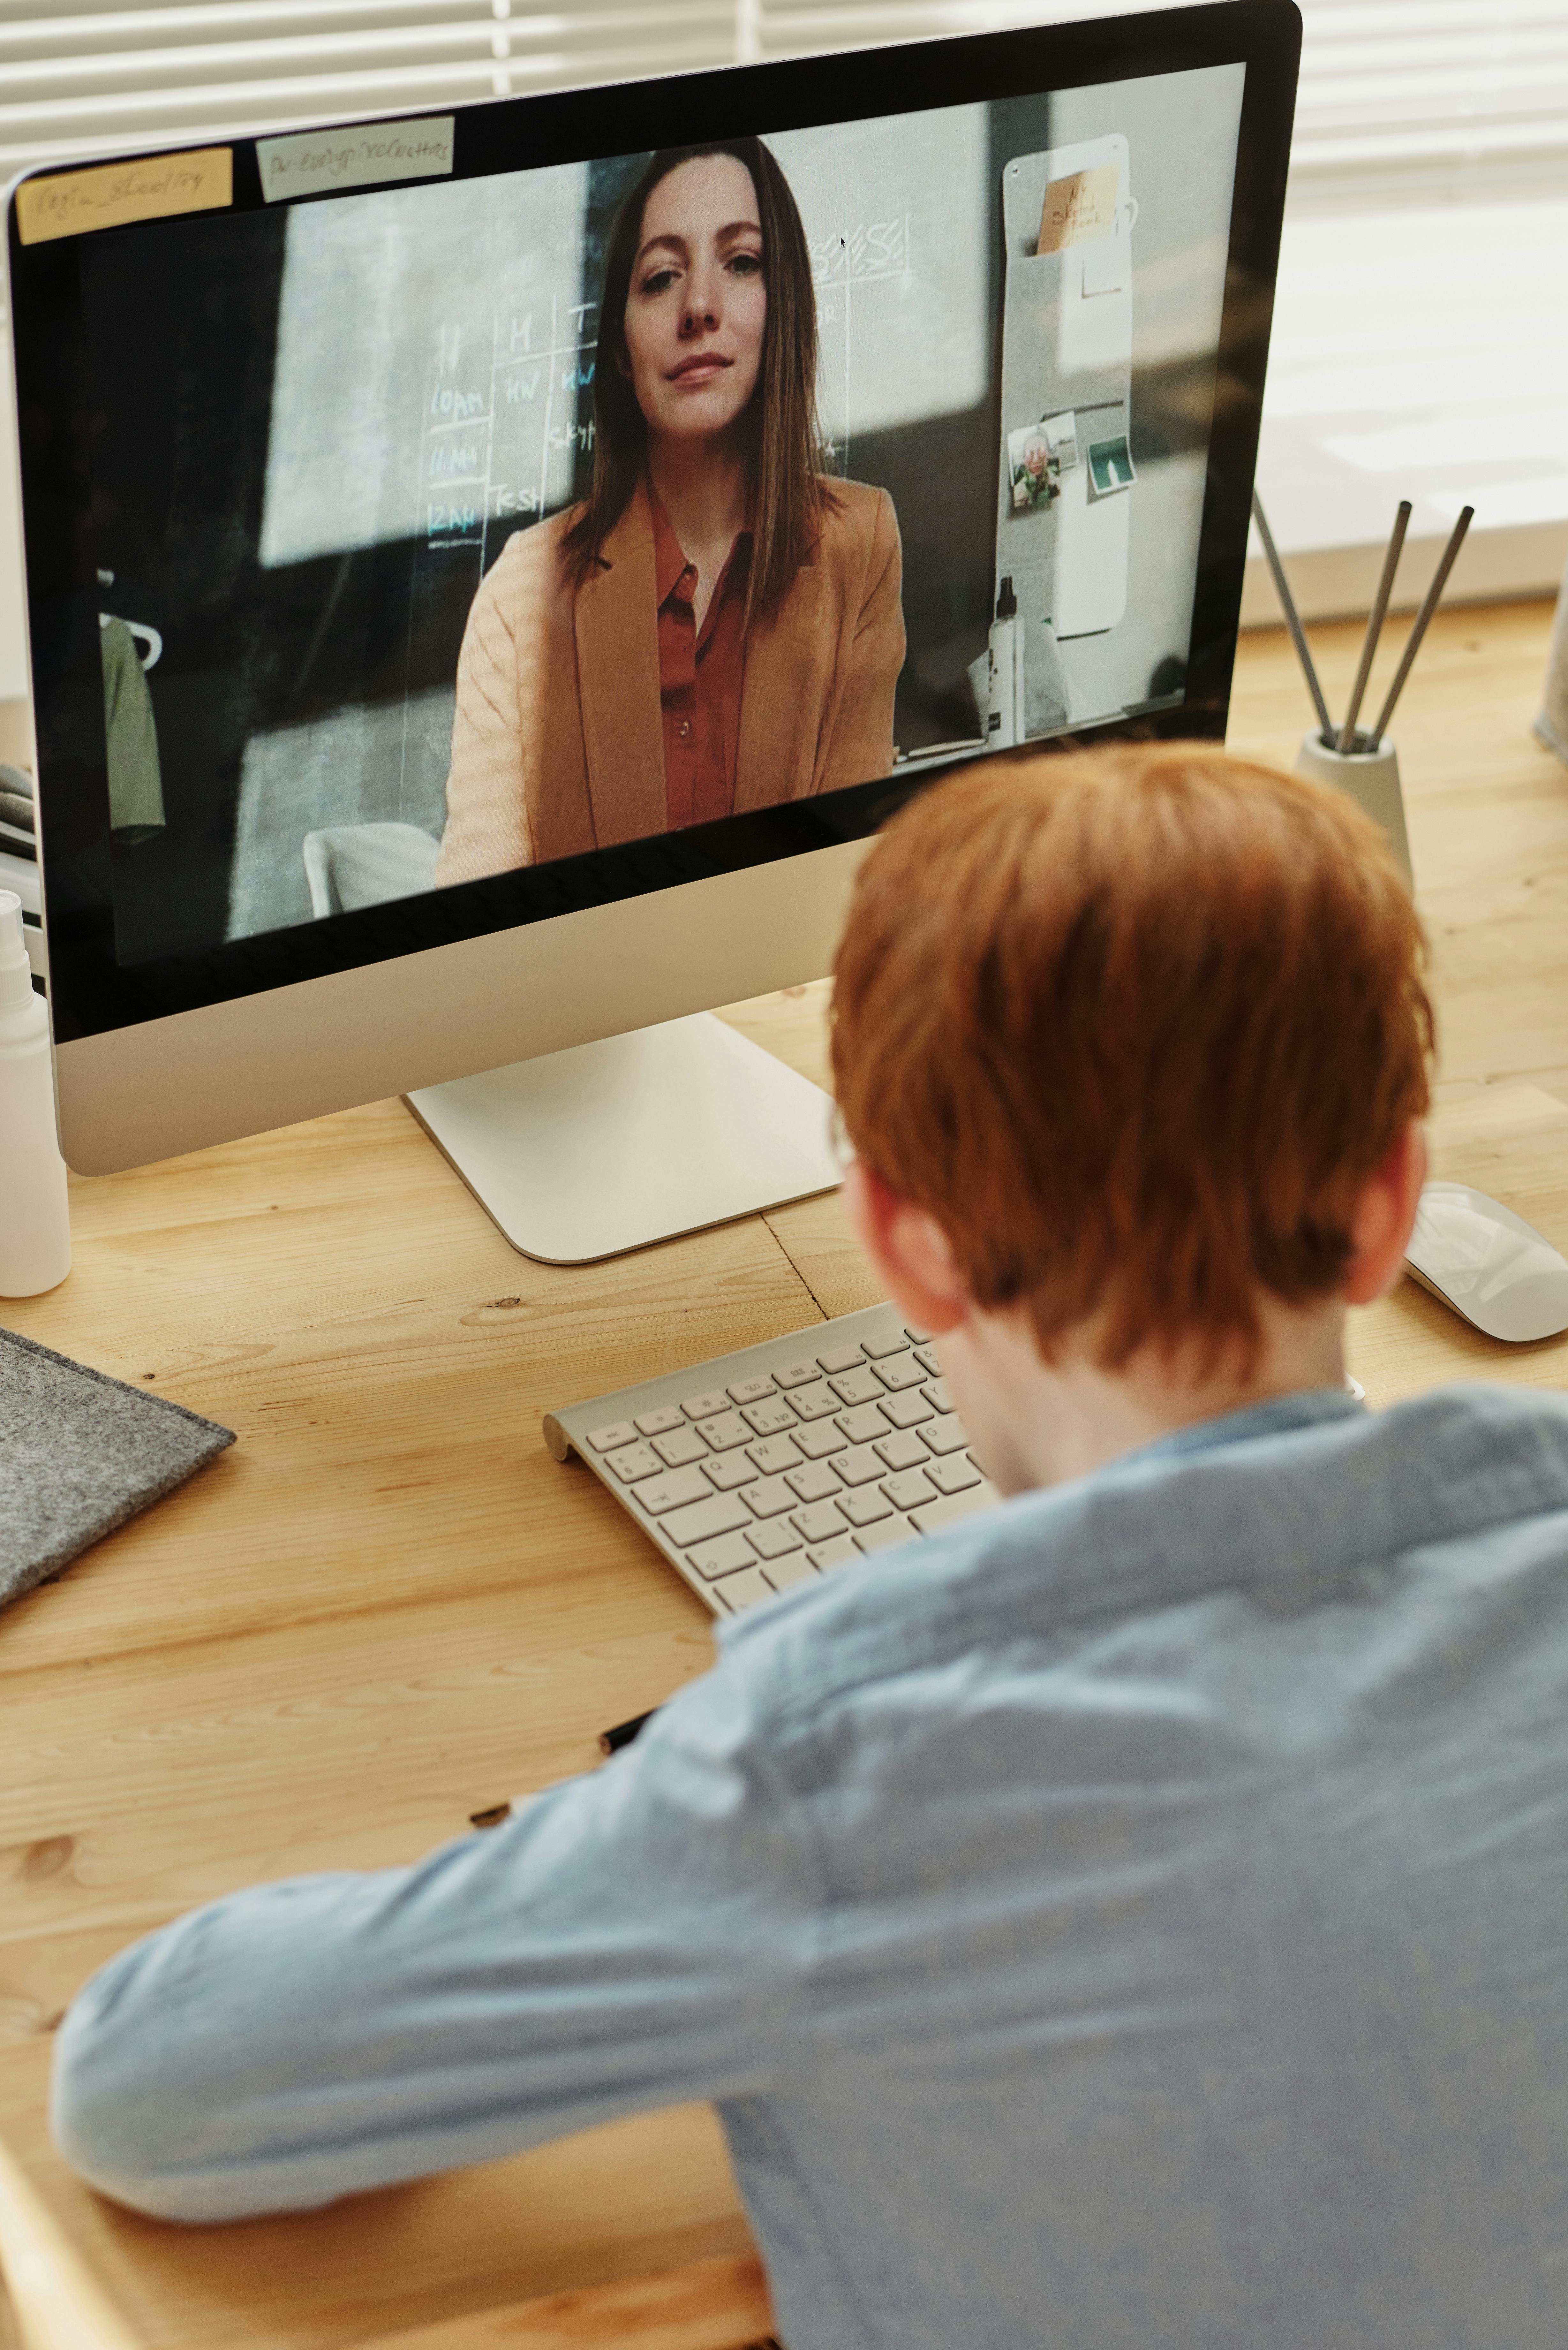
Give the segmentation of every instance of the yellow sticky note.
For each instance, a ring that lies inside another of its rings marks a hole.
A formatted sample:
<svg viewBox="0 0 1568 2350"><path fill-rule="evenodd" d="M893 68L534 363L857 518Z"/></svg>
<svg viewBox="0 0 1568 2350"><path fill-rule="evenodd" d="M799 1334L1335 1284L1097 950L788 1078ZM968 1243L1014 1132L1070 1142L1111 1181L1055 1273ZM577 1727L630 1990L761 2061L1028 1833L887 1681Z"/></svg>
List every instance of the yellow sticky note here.
<svg viewBox="0 0 1568 2350"><path fill-rule="evenodd" d="M94 167L26 181L16 192L19 239L26 245L121 224L230 206L233 200L232 148L217 147Z"/></svg>
<svg viewBox="0 0 1568 2350"><path fill-rule="evenodd" d="M1103 238L1114 234L1120 166L1113 162L1084 170L1051 182L1046 189L1036 253L1044 255Z"/></svg>

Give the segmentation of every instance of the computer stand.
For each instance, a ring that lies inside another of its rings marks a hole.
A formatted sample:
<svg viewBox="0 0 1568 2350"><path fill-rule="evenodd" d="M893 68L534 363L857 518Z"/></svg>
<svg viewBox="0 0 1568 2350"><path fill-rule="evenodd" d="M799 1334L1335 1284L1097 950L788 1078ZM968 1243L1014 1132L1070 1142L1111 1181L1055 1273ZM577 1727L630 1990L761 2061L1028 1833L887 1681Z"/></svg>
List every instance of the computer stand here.
<svg viewBox="0 0 1568 2350"><path fill-rule="evenodd" d="M514 1247L529 1257L557 1264L592 1262L836 1187L841 1175L828 1139L829 1098L817 1087L712 1015L704 1013L410 1093L408 1106Z"/></svg>

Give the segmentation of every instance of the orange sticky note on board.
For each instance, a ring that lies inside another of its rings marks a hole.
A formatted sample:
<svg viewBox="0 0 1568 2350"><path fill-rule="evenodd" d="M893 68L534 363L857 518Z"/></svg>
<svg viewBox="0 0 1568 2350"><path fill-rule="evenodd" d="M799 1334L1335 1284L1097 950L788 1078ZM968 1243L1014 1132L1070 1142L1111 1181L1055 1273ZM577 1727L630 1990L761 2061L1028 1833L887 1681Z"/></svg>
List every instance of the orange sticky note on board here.
<svg viewBox="0 0 1568 2350"><path fill-rule="evenodd" d="M225 146L134 160L25 181L15 197L20 242L25 245L131 223L229 206L233 201L232 148Z"/></svg>
<svg viewBox="0 0 1568 2350"><path fill-rule="evenodd" d="M1050 254L1108 236L1114 233L1119 179L1119 164L1111 162L1075 172L1049 183L1045 192L1036 255Z"/></svg>

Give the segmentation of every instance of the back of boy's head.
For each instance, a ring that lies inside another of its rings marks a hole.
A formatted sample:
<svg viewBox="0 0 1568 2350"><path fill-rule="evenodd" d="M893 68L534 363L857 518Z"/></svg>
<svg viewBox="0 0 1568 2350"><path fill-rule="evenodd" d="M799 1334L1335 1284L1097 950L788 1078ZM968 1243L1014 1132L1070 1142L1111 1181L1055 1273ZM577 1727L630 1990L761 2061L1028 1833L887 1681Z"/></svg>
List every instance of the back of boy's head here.
<svg viewBox="0 0 1568 2350"><path fill-rule="evenodd" d="M1410 1119L1426 1111L1433 1031L1418 919L1376 829L1341 795L1189 743L990 760L932 789L890 823L863 864L836 964L833 1044L836 1094L848 1138L871 1171L941 1225L978 1305L1024 1309L1045 1354L1064 1332L1092 1321L1098 1359L1114 1367L1143 1346L1254 1349L1261 1291L1295 1306L1334 1295L1348 1267L1355 1200Z"/></svg>

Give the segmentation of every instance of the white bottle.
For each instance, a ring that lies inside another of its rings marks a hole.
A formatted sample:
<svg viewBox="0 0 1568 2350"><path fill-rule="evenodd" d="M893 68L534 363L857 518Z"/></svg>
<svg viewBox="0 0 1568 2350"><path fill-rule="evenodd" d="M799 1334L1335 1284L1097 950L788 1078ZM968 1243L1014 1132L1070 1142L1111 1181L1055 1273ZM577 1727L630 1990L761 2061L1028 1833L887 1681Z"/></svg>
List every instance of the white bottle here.
<svg viewBox="0 0 1568 2350"><path fill-rule="evenodd" d="M996 750L1013 747L1019 742L1020 674L1023 641L1017 622L1017 607L1012 576L1004 576L1000 582L995 618L989 634L990 678L987 748Z"/></svg>
<svg viewBox="0 0 1568 2350"><path fill-rule="evenodd" d="M35 992L23 929L21 901L15 892L0 889L0 1296L25 1298L52 1289L67 1276L71 1263L67 1172L57 1139L48 1018L44 1000Z"/></svg>

